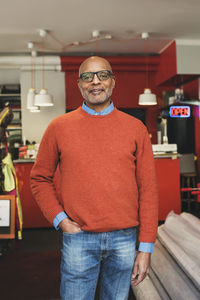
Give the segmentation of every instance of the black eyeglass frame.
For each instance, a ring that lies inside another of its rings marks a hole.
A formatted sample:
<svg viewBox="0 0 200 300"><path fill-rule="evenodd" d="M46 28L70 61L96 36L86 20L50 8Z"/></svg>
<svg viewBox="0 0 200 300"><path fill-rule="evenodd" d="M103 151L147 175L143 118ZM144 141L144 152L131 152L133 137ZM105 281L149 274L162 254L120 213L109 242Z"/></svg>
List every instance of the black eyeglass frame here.
<svg viewBox="0 0 200 300"><path fill-rule="evenodd" d="M83 82L92 82L94 80L94 76L97 75L97 76L100 81L104 81L109 79L108 78L104 80L100 79L98 75L98 73L105 72L110 76L108 77L114 77L114 73L113 75L112 71L108 70L99 70L101 71L93 72L87 72L81 73L78 80L79 80L81 79L82 81L82 76L85 74L92 74L93 76L91 80L89 81L84 81L83 79Z"/></svg>

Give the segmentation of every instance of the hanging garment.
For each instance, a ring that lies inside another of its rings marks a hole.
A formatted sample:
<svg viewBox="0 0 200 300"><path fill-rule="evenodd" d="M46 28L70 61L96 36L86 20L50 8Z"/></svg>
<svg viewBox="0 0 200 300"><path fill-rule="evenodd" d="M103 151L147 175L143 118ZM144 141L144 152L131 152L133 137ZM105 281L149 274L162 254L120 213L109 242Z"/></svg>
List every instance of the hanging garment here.
<svg viewBox="0 0 200 300"><path fill-rule="evenodd" d="M16 174L12 160L11 154L7 152L7 153L6 157L2 160L2 171L4 175L4 189L7 195L14 195L16 200L16 227L18 231L18 239L22 239L22 227L23 221L22 214L22 210L19 193L18 187L18 183Z"/></svg>

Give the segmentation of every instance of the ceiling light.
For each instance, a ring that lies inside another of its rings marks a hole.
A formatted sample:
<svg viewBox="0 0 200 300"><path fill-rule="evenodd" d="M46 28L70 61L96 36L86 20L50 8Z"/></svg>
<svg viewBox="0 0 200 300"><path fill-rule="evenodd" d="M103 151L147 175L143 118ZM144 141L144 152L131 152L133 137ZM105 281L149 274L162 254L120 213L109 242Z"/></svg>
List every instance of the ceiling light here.
<svg viewBox="0 0 200 300"><path fill-rule="evenodd" d="M144 32L141 34L141 38L144 39L148 39L149 37L149 33L148 32Z"/></svg>
<svg viewBox="0 0 200 300"><path fill-rule="evenodd" d="M151 90L148 88L145 89L143 94L140 94L139 99L139 105L156 105L157 103L156 99L156 95L151 93Z"/></svg>
<svg viewBox="0 0 200 300"><path fill-rule="evenodd" d="M31 109L30 108L30 112L35 112L33 113L40 112L40 108L38 106L37 108Z"/></svg>
<svg viewBox="0 0 200 300"><path fill-rule="evenodd" d="M35 113L40 112L40 107L36 106L32 109L30 109L30 112Z"/></svg>
<svg viewBox="0 0 200 300"><path fill-rule="evenodd" d="M151 89L149 87L149 71L148 54L148 40L149 36L148 32L143 32L141 36L143 40L144 39L145 39L145 43L146 61L145 66L146 64L146 84L147 88L144 89L144 93L139 95L139 105L155 105L157 104L156 95L151 93Z"/></svg>
<svg viewBox="0 0 200 300"><path fill-rule="evenodd" d="M45 106L47 107L52 106L54 105L53 100L51 95L49 94L48 93L46 89L41 89L39 95L38 93L35 97L35 103L34 101L35 106Z"/></svg>
<svg viewBox="0 0 200 300"><path fill-rule="evenodd" d="M32 54L34 46L35 45L31 42L29 42L27 46L31 51L31 87L28 91L27 98L27 109L28 109L32 112L37 110L38 112L39 108L36 106L35 105L35 97L36 93L35 84L35 71L34 56Z"/></svg>
<svg viewBox="0 0 200 300"><path fill-rule="evenodd" d="M44 44L44 40L47 34L47 31L41 29L39 33L42 38L42 87L39 93L35 97L35 103L34 101L35 106L38 106L49 107L54 105L53 101L52 96L48 94L47 90L45 87L45 64L44 59L45 59L44 55L44 51L45 47Z"/></svg>
<svg viewBox="0 0 200 300"><path fill-rule="evenodd" d="M92 32L92 36L93 38L97 38L101 35L100 34L99 30L93 30Z"/></svg>
<svg viewBox="0 0 200 300"><path fill-rule="evenodd" d="M33 49L34 46L33 42L28 42L27 46L28 48L29 49Z"/></svg>
<svg viewBox="0 0 200 300"><path fill-rule="evenodd" d="M39 34L42 38L46 37L48 31L43 29L39 29Z"/></svg>
<svg viewBox="0 0 200 300"><path fill-rule="evenodd" d="M103 37L106 39L112 39L112 35L108 34L107 34Z"/></svg>
<svg viewBox="0 0 200 300"><path fill-rule="evenodd" d="M37 55L37 51L36 50L32 50L31 52L31 56L34 57L38 56Z"/></svg>
<svg viewBox="0 0 200 300"><path fill-rule="evenodd" d="M34 109L35 107L34 100L35 102L35 88L30 88L27 95L27 109Z"/></svg>

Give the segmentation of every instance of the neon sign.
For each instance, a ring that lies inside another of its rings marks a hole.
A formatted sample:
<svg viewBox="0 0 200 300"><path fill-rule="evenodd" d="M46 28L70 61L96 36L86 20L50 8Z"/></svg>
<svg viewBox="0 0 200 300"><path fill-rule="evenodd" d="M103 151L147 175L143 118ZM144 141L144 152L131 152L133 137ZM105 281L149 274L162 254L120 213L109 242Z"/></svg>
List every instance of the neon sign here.
<svg viewBox="0 0 200 300"><path fill-rule="evenodd" d="M190 110L190 106L171 106L170 109L170 117L175 118L186 118L190 117L191 114Z"/></svg>

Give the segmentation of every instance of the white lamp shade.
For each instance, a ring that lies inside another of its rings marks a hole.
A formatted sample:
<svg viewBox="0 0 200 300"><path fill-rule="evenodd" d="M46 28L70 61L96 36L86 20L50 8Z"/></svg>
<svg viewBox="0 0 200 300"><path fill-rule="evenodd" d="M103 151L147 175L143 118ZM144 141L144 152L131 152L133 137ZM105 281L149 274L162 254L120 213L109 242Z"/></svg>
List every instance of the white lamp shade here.
<svg viewBox="0 0 200 300"><path fill-rule="evenodd" d="M48 94L46 89L41 89L39 95L38 93L35 97L35 103L34 101L35 106L41 106L45 107L52 106L54 105L53 101L52 96Z"/></svg>
<svg viewBox="0 0 200 300"><path fill-rule="evenodd" d="M140 94L139 99L139 105L155 105L157 104L156 95L151 93L151 90L149 89L145 89L143 94Z"/></svg>
<svg viewBox="0 0 200 300"><path fill-rule="evenodd" d="M30 88L27 95L27 109L34 109L35 107L34 103L35 101L35 90L34 88Z"/></svg>
<svg viewBox="0 0 200 300"><path fill-rule="evenodd" d="M40 107L38 106L33 107L35 108L30 109L30 112L34 113L39 112L40 112Z"/></svg>

